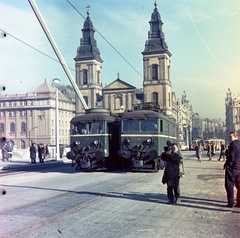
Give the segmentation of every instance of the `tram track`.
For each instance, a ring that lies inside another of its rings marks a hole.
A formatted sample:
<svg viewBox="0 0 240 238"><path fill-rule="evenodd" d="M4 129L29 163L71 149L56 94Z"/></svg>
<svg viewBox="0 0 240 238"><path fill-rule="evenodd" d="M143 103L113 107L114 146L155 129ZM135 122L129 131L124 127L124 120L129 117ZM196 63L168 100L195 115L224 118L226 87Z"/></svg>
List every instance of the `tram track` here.
<svg viewBox="0 0 240 238"><path fill-rule="evenodd" d="M49 223L60 217L64 217L85 207L89 204L93 203L97 200L107 196L111 196L112 193L116 192L140 182L146 178L152 175L148 173L149 174L142 174L133 180L126 182L124 179L123 182L119 183L119 179L116 179L117 183L116 184L117 187L112 187L109 181L109 175L103 180L81 185L82 186L78 186L73 190L72 188L71 190L57 189L61 194L57 194L53 196L46 197L45 200L54 202L54 201L65 199L69 199L73 194L77 195L81 195L82 199L78 202L72 206L70 206L66 209L59 212L55 213L50 216L46 218L42 219L36 223L28 226L16 231L5 237L25 237L24 234L25 234L39 228L45 224ZM41 202L36 200L26 205L13 207L10 209L4 210L0 213L7 214L11 214L16 210L20 211L24 211L26 209L32 209L28 207L41 206ZM107 184L105 190L103 190L101 184ZM48 183L48 186L40 189L51 189Z"/></svg>

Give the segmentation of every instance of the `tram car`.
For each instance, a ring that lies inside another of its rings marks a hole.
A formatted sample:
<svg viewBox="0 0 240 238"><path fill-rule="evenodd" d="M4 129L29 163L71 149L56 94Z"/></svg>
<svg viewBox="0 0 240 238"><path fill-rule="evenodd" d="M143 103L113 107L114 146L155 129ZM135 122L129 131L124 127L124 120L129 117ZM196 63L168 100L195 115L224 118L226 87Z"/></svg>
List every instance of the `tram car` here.
<svg viewBox="0 0 240 238"><path fill-rule="evenodd" d="M118 160L117 152L119 148L120 138L119 134L120 130L120 123L117 117L110 115L109 110L96 108L94 109L87 109L85 114L78 116L74 117L71 121L71 128L70 143L71 151L66 154L67 158L72 160L72 166L76 165L76 170L80 170L85 171L93 169L117 169L121 165L121 161Z"/></svg>
<svg viewBox="0 0 240 238"><path fill-rule="evenodd" d="M176 122L168 117L163 115L159 107L155 107L152 103L148 104L139 105L135 106L133 111L126 112L122 114L121 119L121 144L120 148L118 152L119 157L127 159L131 164L131 170L145 170L158 171L164 167L164 163L161 159L161 155L164 150L172 143L178 143L178 128Z"/></svg>

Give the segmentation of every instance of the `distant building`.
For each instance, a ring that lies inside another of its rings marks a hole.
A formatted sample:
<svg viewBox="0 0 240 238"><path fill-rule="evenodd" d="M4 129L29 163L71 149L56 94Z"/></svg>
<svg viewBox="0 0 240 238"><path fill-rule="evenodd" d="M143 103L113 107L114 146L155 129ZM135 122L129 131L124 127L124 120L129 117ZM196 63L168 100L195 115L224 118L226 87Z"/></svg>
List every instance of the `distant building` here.
<svg viewBox="0 0 240 238"><path fill-rule="evenodd" d="M28 147L33 142L51 145L55 145L56 141L56 131L55 118L56 106L55 104L56 92L54 88L46 82L45 82L32 92L24 94L4 95L0 95L0 105L1 109L0 114L0 133L5 136L7 140L13 140L17 148L23 149ZM75 103L67 97L58 89L59 98L58 96L59 106L59 144L69 144L69 139L70 121L75 114Z"/></svg>
<svg viewBox="0 0 240 238"><path fill-rule="evenodd" d="M226 129L227 133L234 130L239 132L238 133L240 134L240 94L236 95L233 95L230 89L228 89L225 100L226 116Z"/></svg>

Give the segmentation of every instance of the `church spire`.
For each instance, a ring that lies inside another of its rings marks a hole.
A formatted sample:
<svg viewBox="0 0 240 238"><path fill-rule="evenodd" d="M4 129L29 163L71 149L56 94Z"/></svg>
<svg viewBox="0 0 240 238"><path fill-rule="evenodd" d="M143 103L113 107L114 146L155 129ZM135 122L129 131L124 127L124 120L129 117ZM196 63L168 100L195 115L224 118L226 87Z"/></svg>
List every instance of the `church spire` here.
<svg viewBox="0 0 240 238"><path fill-rule="evenodd" d="M151 15L151 19L149 23L150 25L150 30L148 33L148 39L145 44L145 49L143 53L149 54L150 52L155 53L163 52L167 52L170 54L170 52L168 52L168 47L167 43L165 41L165 36L162 30L163 23L161 19L160 13L159 13L157 8L157 4L156 0L155 0L153 13Z"/></svg>
<svg viewBox="0 0 240 238"><path fill-rule="evenodd" d="M101 62L103 62L100 55L100 52L97 46L97 42L94 37L95 30L94 29L93 24L91 20L89 14L90 16L89 10L90 6L88 4L87 9L87 16L84 22L84 23L82 31L82 37L80 41L80 45L77 50L77 54L75 58L73 59L76 61L81 60L96 59L100 61Z"/></svg>

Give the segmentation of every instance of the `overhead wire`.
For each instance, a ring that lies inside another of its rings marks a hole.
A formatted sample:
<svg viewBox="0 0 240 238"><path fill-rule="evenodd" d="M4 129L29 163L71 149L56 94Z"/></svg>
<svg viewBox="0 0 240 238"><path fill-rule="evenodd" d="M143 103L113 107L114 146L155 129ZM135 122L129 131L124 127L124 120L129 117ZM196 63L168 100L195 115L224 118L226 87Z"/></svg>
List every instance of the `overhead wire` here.
<svg viewBox="0 0 240 238"><path fill-rule="evenodd" d="M6 31L2 29L0 29L0 31L1 31L8 36L9 36L25 45L40 53L54 61L58 63L60 63L60 61L47 54L33 46L26 42L13 35ZM70 69L74 71L75 71L75 70L67 66Z"/></svg>
<svg viewBox="0 0 240 238"><path fill-rule="evenodd" d="M196 25L190 10L187 4L186 0L183 0L187 9L189 16L193 25L195 31L199 39L205 47L216 62L218 65L227 71L231 74L231 81L232 81L231 83L233 84L233 75L231 71L224 65L223 65L215 55L213 52L205 42L199 32Z"/></svg>

